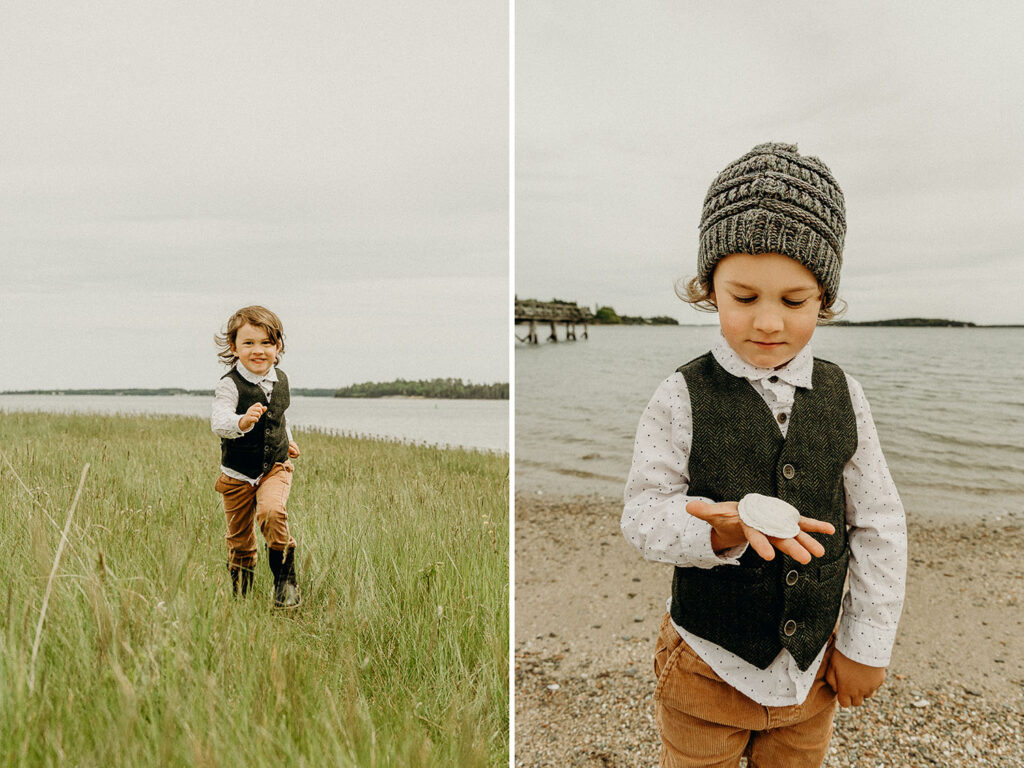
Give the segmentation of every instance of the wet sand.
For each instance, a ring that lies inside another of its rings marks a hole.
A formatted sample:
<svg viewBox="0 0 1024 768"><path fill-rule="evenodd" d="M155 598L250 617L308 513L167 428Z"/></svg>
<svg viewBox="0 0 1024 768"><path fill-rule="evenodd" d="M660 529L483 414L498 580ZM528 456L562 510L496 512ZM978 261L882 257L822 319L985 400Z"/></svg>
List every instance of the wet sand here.
<svg viewBox="0 0 1024 768"><path fill-rule="evenodd" d="M619 533L620 502L603 497L545 498L523 495L516 498L515 613L516 684L516 766L632 766L657 764L658 744L651 697L654 685L651 658L654 639L670 588L671 567L644 561ZM826 766L879 765L1024 765L1024 560L1024 518L1012 516L988 523L928 525L909 519L909 565L907 598L886 685L862 707L840 711Z"/></svg>

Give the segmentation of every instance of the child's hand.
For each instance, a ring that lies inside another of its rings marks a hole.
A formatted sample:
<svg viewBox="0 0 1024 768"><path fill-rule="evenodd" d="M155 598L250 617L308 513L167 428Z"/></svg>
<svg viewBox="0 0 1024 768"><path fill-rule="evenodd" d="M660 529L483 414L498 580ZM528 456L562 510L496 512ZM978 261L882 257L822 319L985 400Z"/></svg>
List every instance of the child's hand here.
<svg viewBox="0 0 1024 768"><path fill-rule="evenodd" d="M260 403L254 403L240 418L238 424L239 428L243 431L247 431L258 422L258 421L268 408Z"/></svg>
<svg viewBox="0 0 1024 768"><path fill-rule="evenodd" d="M885 678L886 668L868 666L852 660L835 650L832 654L826 674L826 681L836 693L841 707L859 706L879 689Z"/></svg>
<svg viewBox="0 0 1024 768"><path fill-rule="evenodd" d="M288 450L288 454L289 458L296 458L300 456L300 451L298 445L293 441L289 441Z"/></svg>
<svg viewBox="0 0 1024 768"><path fill-rule="evenodd" d="M774 560L775 548L803 564L809 563L812 556L821 557L824 553L824 547L806 532L832 534L836 531L831 524L802 516L799 522L800 532L796 537L783 539L767 536L759 531L744 524L739 516L738 502L723 502L712 504L697 500L686 504L686 512L712 525L711 539L712 547L717 552L747 543L765 560Z"/></svg>

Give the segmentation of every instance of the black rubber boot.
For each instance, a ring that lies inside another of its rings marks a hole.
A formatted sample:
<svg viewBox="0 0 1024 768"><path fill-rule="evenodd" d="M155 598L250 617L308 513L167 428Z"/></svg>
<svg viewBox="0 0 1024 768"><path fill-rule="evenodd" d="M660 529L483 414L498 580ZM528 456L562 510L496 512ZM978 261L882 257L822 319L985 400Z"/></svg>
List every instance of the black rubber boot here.
<svg viewBox="0 0 1024 768"><path fill-rule="evenodd" d="M287 552L284 563L285 576L286 582L286 588L294 601L293 605L299 605L301 602L301 594L298 587L295 566L295 549L291 548Z"/></svg>
<svg viewBox="0 0 1024 768"><path fill-rule="evenodd" d="M253 579L253 569L236 566L228 565L232 584L232 591L234 596L238 597L239 591L244 598L251 587Z"/></svg>
<svg viewBox="0 0 1024 768"><path fill-rule="evenodd" d="M272 549L268 549L268 562L273 575L274 583L274 607L281 608L292 608L298 606L301 600L296 581L294 566L294 547L286 551Z"/></svg>

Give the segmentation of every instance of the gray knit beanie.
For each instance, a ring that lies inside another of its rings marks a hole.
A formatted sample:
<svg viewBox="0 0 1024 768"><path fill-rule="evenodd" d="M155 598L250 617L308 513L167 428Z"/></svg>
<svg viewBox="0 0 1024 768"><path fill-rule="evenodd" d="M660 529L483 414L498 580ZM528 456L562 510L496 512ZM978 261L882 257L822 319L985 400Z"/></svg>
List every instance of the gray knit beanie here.
<svg viewBox="0 0 1024 768"><path fill-rule="evenodd" d="M844 198L836 181L827 167L817 157L799 155L796 144L767 143L759 145L724 169L711 184L704 201L699 229L698 280L710 290L713 270L720 259L732 253L780 253L795 260L810 270L824 287L823 306L829 306L837 296L846 226Z"/></svg>

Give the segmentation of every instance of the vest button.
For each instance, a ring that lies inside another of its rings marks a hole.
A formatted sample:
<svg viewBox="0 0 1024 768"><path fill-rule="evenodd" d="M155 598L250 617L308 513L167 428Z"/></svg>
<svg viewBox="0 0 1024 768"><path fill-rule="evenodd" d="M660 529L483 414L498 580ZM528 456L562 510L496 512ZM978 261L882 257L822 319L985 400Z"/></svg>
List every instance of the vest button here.
<svg viewBox="0 0 1024 768"><path fill-rule="evenodd" d="M787 420L787 415L784 413L780 413L777 415L777 419L780 424L784 424Z"/></svg>
<svg viewBox="0 0 1024 768"><path fill-rule="evenodd" d="M798 572L795 570L790 570L786 576L786 583L789 587L795 585L798 580L799 576Z"/></svg>
<svg viewBox="0 0 1024 768"><path fill-rule="evenodd" d="M779 377L775 375L768 377L768 381L771 383L776 383L779 381Z"/></svg>
<svg viewBox="0 0 1024 768"><path fill-rule="evenodd" d="M789 637L793 636L795 634L797 626L795 620L788 620L783 627L783 631L786 636Z"/></svg>
<svg viewBox="0 0 1024 768"><path fill-rule="evenodd" d="M783 476L787 479L793 479L796 473L795 467L791 464L788 463L783 466L782 471Z"/></svg>

